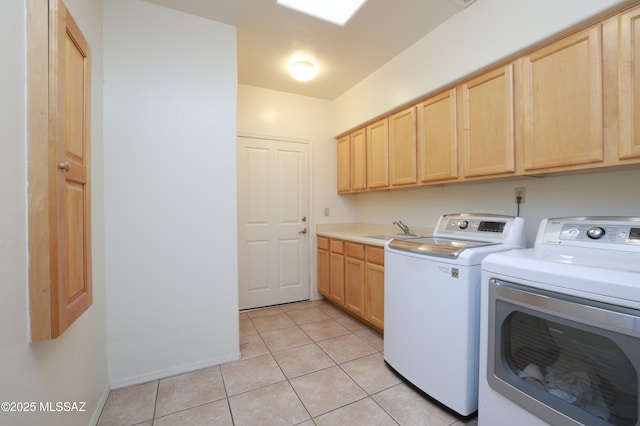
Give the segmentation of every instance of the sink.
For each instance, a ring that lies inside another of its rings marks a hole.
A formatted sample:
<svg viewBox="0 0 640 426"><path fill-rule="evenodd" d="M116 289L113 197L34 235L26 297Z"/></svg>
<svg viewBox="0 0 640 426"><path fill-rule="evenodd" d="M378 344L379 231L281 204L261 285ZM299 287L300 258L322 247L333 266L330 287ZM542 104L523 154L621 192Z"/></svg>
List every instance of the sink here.
<svg viewBox="0 0 640 426"><path fill-rule="evenodd" d="M410 235L398 234L395 235L391 234L377 234L373 235L366 235L362 237L368 238L384 240L398 239L402 239L413 238L418 237L418 235L408 234Z"/></svg>

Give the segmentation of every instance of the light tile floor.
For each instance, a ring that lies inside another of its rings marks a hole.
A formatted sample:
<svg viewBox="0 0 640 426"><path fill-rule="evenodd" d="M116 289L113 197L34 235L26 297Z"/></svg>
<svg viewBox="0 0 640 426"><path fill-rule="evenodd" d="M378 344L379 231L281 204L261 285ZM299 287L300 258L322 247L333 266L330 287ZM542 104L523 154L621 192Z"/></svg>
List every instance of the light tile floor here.
<svg viewBox="0 0 640 426"><path fill-rule="evenodd" d="M324 301L309 301L240 313L241 360L147 383L111 391L97 425L190 425L276 425L327 426L346 425L469 426L477 425L477 419L462 421L415 391L389 370L383 360L383 340L381 335Z"/></svg>

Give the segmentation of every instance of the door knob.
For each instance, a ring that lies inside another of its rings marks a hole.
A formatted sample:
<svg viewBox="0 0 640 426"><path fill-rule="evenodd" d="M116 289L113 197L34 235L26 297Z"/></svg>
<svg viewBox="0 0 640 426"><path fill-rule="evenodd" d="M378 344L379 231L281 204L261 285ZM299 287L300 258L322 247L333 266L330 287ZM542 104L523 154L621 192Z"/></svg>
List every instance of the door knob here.
<svg viewBox="0 0 640 426"><path fill-rule="evenodd" d="M305 234L307 233L307 229L305 227L303 230L299 231L299 234Z"/></svg>
<svg viewBox="0 0 640 426"><path fill-rule="evenodd" d="M69 162L65 162L67 161L58 163L58 169L68 171L70 170L70 166Z"/></svg>

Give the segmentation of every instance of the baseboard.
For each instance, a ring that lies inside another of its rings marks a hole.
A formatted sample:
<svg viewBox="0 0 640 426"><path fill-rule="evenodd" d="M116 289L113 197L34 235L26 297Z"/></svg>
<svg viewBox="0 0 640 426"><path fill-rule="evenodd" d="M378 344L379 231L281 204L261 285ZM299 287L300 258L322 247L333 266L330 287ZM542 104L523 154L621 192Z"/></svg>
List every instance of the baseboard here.
<svg viewBox="0 0 640 426"><path fill-rule="evenodd" d="M99 419L102 413L104 407L108 398L110 390L111 389L107 386L103 392L96 406L96 408L92 416L90 423L90 425L94 426L97 425Z"/></svg>
<svg viewBox="0 0 640 426"><path fill-rule="evenodd" d="M116 380L110 383L112 390L129 386L136 385L176 375L214 366L241 359L240 351L230 356L212 359L190 364L183 365L155 371L122 379Z"/></svg>

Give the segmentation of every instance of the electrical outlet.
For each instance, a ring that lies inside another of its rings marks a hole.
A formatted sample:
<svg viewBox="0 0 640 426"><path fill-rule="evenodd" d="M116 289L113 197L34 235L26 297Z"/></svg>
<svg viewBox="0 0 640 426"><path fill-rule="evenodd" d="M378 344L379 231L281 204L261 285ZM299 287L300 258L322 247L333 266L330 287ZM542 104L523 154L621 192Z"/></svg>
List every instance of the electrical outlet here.
<svg viewBox="0 0 640 426"><path fill-rule="evenodd" d="M520 199L520 204L523 204L525 201L525 188L523 187L517 187L515 188L514 189L514 195L515 203L518 203L518 197L522 197Z"/></svg>

